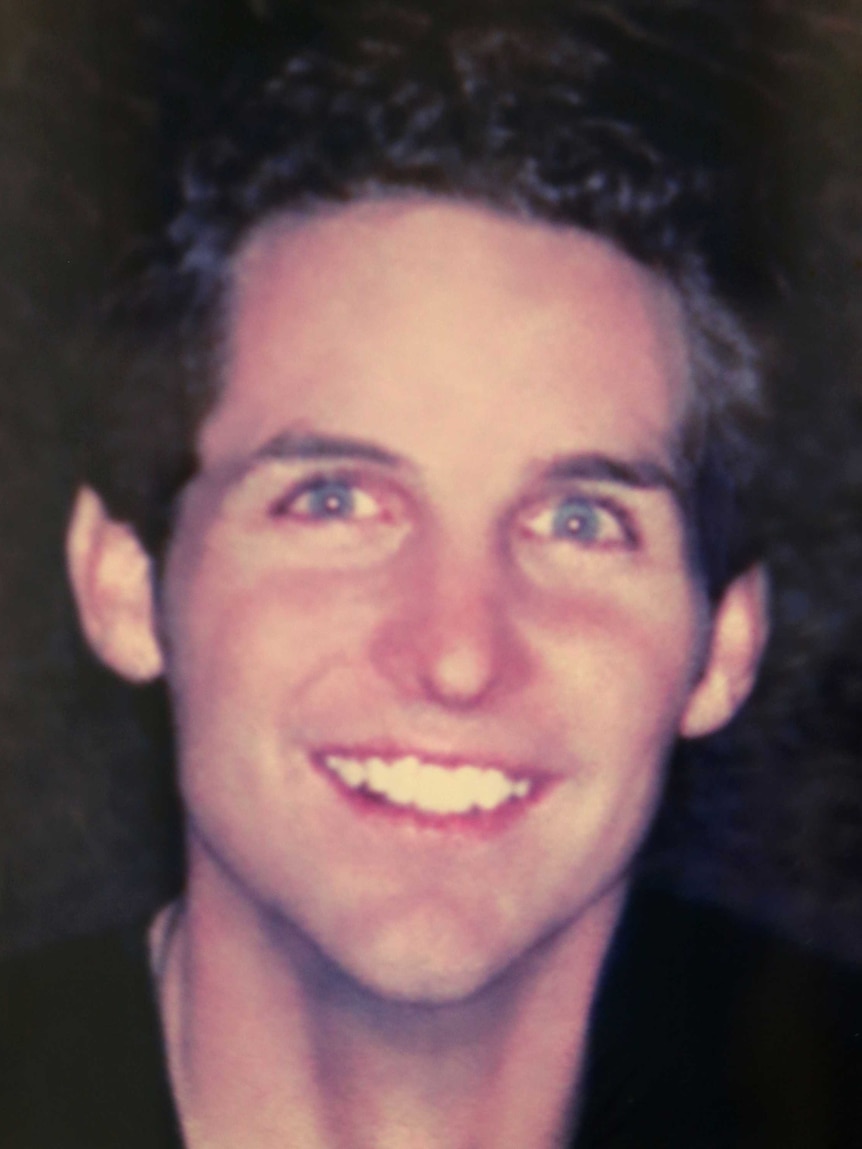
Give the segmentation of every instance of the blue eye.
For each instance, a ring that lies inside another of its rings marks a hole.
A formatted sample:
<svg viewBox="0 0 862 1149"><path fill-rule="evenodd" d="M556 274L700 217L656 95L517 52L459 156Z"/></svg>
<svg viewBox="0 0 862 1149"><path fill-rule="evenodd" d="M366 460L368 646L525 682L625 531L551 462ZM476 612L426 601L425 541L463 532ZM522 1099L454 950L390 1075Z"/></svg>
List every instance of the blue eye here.
<svg viewBox="0 0 862 1149"><path fill-rule="evenodd" d="M271 508L271 513L277 518L285 518L312 523L351 523L355 521L379 518L383 512L377 498L357 484L354 479L337 477L318 477L303 483L278 500Z"/></svg>
<svg viewBox="0 0 862 1149"><path fill-rule="evenodd" d="M527 517L525 526L529 534L540 540L566 543L601 549L631 548L636 542L636 536L625 511L608 500L599 496L573 495L558 503L546 504Z"/></svg>
<svg viewBox="0 0 862 1149"><path fill-rule="evenodd" d="M583 498L568 499L553 512L551 527L553 536L560 539L571 539L583 542L592 542L597 540L602 532L602 519L601 508Z"/></svg>
<svg viewBox="0 0 862 1149"><path fill-rule="evenodd" d="M356 500L354 490L346 482L329 480L318 484L305 491L298 501L303 503L302 512L309 517L323 519L350 517L354 513Z"/></svg>

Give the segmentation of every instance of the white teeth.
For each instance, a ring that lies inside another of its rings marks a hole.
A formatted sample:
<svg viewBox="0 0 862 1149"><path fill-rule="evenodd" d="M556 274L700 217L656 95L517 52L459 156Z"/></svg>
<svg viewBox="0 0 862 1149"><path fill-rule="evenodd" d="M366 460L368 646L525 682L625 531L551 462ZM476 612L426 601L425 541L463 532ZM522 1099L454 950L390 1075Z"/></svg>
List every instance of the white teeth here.
<svg viewBox="0 0 862 1149"><path fill-rule="evenodd" d="M396 767L391 770L390 783L387 793L389 799L399 805L411 805L416 801L419 788L419 777L422 769L418 759L413 756L399 760Z"/></svg>
<svg viewBox="0 0 862 1149"><path fill-rule="evenodd" d="M376 793L385 794L388 789L390 771L390 767L381 759L376 757L369 760L367 766L367 779L369 788Z"/></svg>
<svg viewBox="0 0 862 1149"><path fill-rule="evenodd" d="M353 789L359 788L367 778L367 772L361 762L357 762L355 758L333 757L326 759L326 765L337 774L340 779Z"/></svg>
<svg viewBox="0 0 862 1149"><path fill-rule="evenodd" d="M474 766L464 766L453 769L430 763L423 763L413 754L390 762L376 756L365 759L358 759L340 755L331 755L324 758L325 765L352 789L364 788L398 806L415 808L424 812L442 815L466 813L472 809L491 811L513 799L522 799L530 793L531 785L527 779L513 780L497 769L485 769Z"/></svg>
<svg viewBox="0 0 862 1149"><path fill-rule="evenodd" d="M510 784L503 774L495 769L485 772L481 781L478 796L478 803L482 809L492 809L498 805L508 796L510 790L514 793L514 786Z"/></svg>
<svg viewBox="0 0 862 1149"><path fill-rule="evenodd" d="M450 805L450 791L448 775L448 771L442 767L433 765L427 765L420 768L417 780L417 787L414 803L418 808L433 813L445 813Z"/></svg>

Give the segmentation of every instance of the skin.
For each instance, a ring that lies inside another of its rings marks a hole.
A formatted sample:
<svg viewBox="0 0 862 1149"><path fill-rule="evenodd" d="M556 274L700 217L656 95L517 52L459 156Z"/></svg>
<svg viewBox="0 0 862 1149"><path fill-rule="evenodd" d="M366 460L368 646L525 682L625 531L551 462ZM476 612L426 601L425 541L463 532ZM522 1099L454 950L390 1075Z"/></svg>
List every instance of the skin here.
<svg viewBox="0 0 862 1149"><path fill-rule="evenodd" d="M164 1005L173 1078L190 1141L268 1145L290 1126L297 1145L554 1145L567 1124L594 984L626 891L630 863L653 818L673 741L723 725L749 690L765 632L761 585L755 574L736 581L713 616L687 560L684 527L672 485L671 440L688 403L689 367L680 310L670 288L600 239L463 205L410 200L357 204L307 220L281 219L254 233L237 259L224 393L200 433L201 471L184 494L156 618L145 558L127 528L107 520L93 495L82 497L69 540L73 576L89 638L108 663L132 679L166 672L176 712L181 788L187 811L189 878L167 947ZM315 762L332 748L361 757L379 751L502 769L532 782L535 798L479 832L470 820L426 821L355 806Z"/></svg>

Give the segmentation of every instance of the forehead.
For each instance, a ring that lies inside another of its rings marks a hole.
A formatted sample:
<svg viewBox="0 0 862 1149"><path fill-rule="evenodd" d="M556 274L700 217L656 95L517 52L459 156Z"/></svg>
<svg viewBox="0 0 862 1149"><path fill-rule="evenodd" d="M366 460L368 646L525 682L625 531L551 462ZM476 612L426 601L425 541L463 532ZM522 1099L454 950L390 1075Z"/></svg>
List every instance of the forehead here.
<svg viewBox="0 0 862 1149"><path fill-rule="evenodd" d="M668 455L672 438L687 405L689 371L681 308L671 287L604 241L581 230L520 220L482 207L454 202L404 199L353 204L304 218L284 216L260 226L237 255L230 302L224 390L200 437L203 464L252 450L276 432L310 430L368 438L417 458L472 436L492 439L499 462L584 449Z"/></svg>

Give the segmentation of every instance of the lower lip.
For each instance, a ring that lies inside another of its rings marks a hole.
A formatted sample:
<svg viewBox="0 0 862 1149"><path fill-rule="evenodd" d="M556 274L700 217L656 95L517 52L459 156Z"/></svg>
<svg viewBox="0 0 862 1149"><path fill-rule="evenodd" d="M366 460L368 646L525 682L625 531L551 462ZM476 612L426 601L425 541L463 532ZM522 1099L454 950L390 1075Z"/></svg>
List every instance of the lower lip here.
<svg viewBox="0 0 862 1149"><path fill-rule="evenodd" d="M347 786L324 764L321 757L314 756L312 760L319 773L323 774L331 786L348 805L358 814L385 822L445 834L459 834L485 836L503 832L522 818L548 789L548 781L544 779L531 779L530 793L521 798L511 798L492 810L473 809L464 813L438 814L424 811L412 806L400 806L390 802L384 797L364 788L354 789Z"/></svg>

